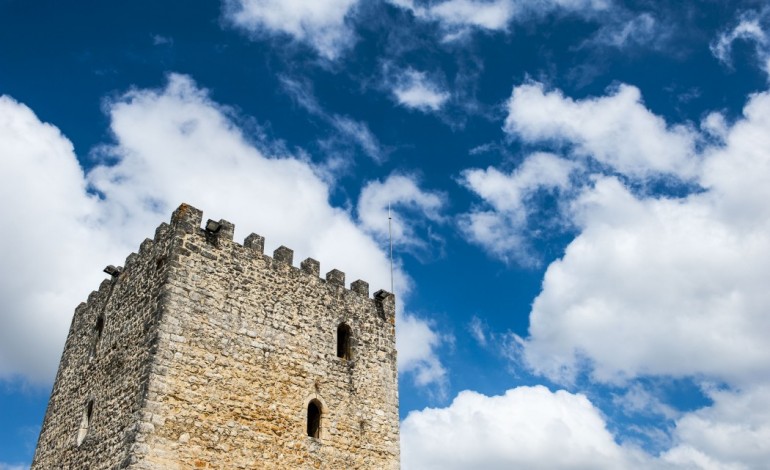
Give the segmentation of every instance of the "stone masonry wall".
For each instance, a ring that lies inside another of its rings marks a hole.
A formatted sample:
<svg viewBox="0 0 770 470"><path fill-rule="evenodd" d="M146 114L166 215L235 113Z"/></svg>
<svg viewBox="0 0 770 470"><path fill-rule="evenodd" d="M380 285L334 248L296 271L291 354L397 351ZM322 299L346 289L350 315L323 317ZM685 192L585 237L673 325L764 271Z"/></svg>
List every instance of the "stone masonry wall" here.
<svg viewBox="0 0 770 470"><path fill-rule="evenodd" d="M395 337L395 298L382 290L370 298L368 284L358 280L345 289L344 273L333 269L322 280L318 261L307 259L294 268L292 250L281 246L271 257L263 255L264 239L252 233L242 245L232 241L234 225L222 220L201 230L202 212L184 204L173 214L171 224L159 226L154 240L145 240L138 254L129 255L122 273L104 282L75 313L31 469L255 469L260 468L399 469L398 400ZM307 436L307 407L311 400L322 405L320 437ZM337 358L337 327L343 322L351 328L351 358ZM88 401L95 402L87 435L79 446L76 439ZM97 320L104 316L104 328L92 359Z"/></svg>
<svg viewBox="0 0 770 470"><path fill-rule="evenodd" d="M89 295L88 301L79 305L75 311L54 385L31 469L102 469L125 468L132 443L138 430L137 424L143 398L147 390L151 360L156 348L158 320L160 313L160 294L166 275L166 261L171 241L168 224L163 224L156 232L155 240L144 240L138 253L129 256L121 273L103 281L99 289ZM83 441L78 445L77 439L84 412L90 399L93 403L90 425ZM100 338L96 326L100 316L104 319Z"/></svg>
<svg viewBox="0 0 770 470"><path fill-rule="evenodd" d="M160 327L159 351L154 364L142 425L131 469L240 469L263 468L396 469L399 465L398 406L394 297L389 293L379 293L380 301L368 297L368 285L362 281L353 282L351 291L344 286L344 273L334 270L321 280L318 261L307 259L300 268L292 266L292 251L281 246L271 258L262 254L264 239L252 234L243 245L232 242L233 225L223 220L217 233L200 230L201 213L189 208L171 218L179 241L170 261L165 311ZM319 400L323 409L320 438L306 436L307 405L312 399ZM344 321L352 330L352 357L348 360L336 357L337 326Z"/></svg>

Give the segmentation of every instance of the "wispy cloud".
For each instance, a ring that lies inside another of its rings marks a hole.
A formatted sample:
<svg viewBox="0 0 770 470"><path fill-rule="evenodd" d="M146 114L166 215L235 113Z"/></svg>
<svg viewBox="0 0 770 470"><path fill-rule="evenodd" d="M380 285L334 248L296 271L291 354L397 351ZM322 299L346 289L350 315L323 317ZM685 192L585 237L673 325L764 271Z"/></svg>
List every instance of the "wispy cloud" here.
<svg viewBox="0 0 770 470"><path fill-rule="evenodd" d="M501 32L507 31L512 23L523 21L544 16L555 11L560 11L588 15L608 9L611 5L611 0L447 0L436 2L424 2L417 0L389 0L393 4L409 11L419 20L437 23L442 30L444 41L453 41L464 37L474 30Z"/></svg>
<svg viewBox="0 0 770 470"><path fill-rule="evenodd" d="M354 141L363 152L366 155L376 162L381 163L386 159L387 153L383 148L375 135L371 131L366 123L362 121L355 120L346 116L332 115L330 121L340 134Z"/></svg>
<svg viewBox="0 0 770 470"><path fill-rule="evenodd" d="M474 315L468 325L468 329L472 336L481 347L487 347L487 339L486 326L482 320L478 316Z"/></svg>
<svg viewBox="0 0 770 470"><path fill-rule="evenodd" d="M670 36L671 25L664 27L660 22L651 12L633 13L626 11L616 11L608 18L604 18L604 23L594 35L583 43L583 45L600 46L607 46L619 49L626 49L630 47L638 47L645 46L662 47Z"/></svg>
<svg viewBox="0 0 770 470"><path fill-rule="evenodd" d="M732 67L732 52L733 44L737 41L746 41L754 44L757 59L760 67L768 76L770 81L770 35L767 34L770 27L770 8L765 8L759 11L749 11L742 13L736 25L731 29L720 34L710 45L711 50L715 57L727 66Z"/></svg>
<svg viewBox="0 0 770 470"><path fill-rule="evenodd" d="M435 111L439 111L450 98L450 93L434 82L430 80L425 72L420 72L410 68L397 74L392 80L394 82L391 86L392 92L398 103L405 107L425 112Z"/></svg>
<svg viewBox="0 0 770 470"><path fill-rule="evenodd" d="M157 46L166 45L173 45L173 39L170 37L164 36L157 34L152 36L153 44Z"/></svg>
<svg viewBox="0 0 770 470"><path fill-rule="evenodd" d="M382 163L387 157L387 152L365 122L354 119L350 117L327 112L320 104L315 96L309 83L283 76L280 81L285 91L295 102L309 113L321 119L333 127L345 142L352 140L362 152L377 163Z"/></svg>

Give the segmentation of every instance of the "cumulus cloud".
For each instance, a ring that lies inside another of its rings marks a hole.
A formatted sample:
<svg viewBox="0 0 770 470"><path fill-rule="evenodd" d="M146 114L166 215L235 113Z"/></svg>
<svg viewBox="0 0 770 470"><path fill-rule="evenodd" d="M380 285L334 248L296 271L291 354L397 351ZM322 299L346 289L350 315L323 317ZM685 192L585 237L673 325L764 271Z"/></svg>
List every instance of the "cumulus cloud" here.
<svg viewBox="0 0 770 470"><path fill-rule="evenodd" d="M710 394L714 402L712 406L687 414L677 421L674 432L675 446L663 454L663 460L684 468L716 469L759 469L765 467L770 460L770 449L767 444L770 440L770 386L762 385L738 392L732 391L715 391Z"/></svg>
<svg viewBox="0 0 770 470"><path fill-rule="evenodd" d="M576 164L549 153L534 153L526 158L522 164L511 173L506 174L493 167L467 170L462 173L460 183L483 199L486 205L473 209L459 218L460 226L473 242L478 244L495 256L506 261L513 260L523 265L536 265L539 261L530 248L530 240L534 234L531 228L530 219L534 210L531 200L535 195L543 192L558 193L571 188L570 175L576 168Z"/></svg>
<svg viewBox="0 0 770 470"><path fill-rule="evenodd" d="M553 392L542 386L513 388L498 396L488 396L472 391L461 391L449 406L410 412L401 425L402 466L406 469L464 469L468 468L503 469L513 468L596 469L638 468L668 470L743 470L763 468L770 457L766 443L770 437L770 386L762 385L739 391L714 390L709 393L714 402L712 406L679 415L673 428L670 448L655 456L629 443L619 443L609 430L603 414L586 396L562 390ZM669 414L675 413L646 392L633 387L623 399L641 407L654 407L658 413Z"/></svg>
<svg viewBox="0 0 770 470"><path fill-rule="evenodd" d="M74 308L99 283L101 269L107 264L119 264L182 200L203 209L208 217L236 221L236 239L252 231L265 235L268 251L282 244L293 248L298 259L311 256L322 261L327 269L340 268L351 281L360 277L376 287L390 288L389 263L386 251L353 220L349 212L329 205L329 187L309 164L293 157L268 157L253 146L234 123L231 110L214 102L188 76L172 75L163 90L133 90L107 104L114 143L99 150L101 161L84 175L70 144L55 127L40 122L31 110L7 97L0 99L0 147L2 174L8 177L0 196L18 203L1 205L0 216L18 224L15 230L3 232L0 255L5 270L0 285L5 306L0 333L0 378L17 377L36 382L51 381ZM422 320L413 316L399 326L399 335L429 340L415 344L400 339L401 355L410 359L401 364L419 375L425 370L441 368L430 339L432 329ZM396 271L396 291L406 296L411 284L405 273Z"/></svg>
<svg viewBox="0 0 770 470"><path fill-rule="evenodd" d="M429 323L411 314L399 311L397 321L397 334L398 364L400 372L408 372L413 374L415 385L424 386L434 384L438 386L439 394L443 394L447 378L447 372L435 351L444 343L444 338L433 329Z"/></svg>
<svg viewBox="0 0 770 470"><path fill-rule="evenodd" d="M543 386L511 388L502 396L488 396L470 391L461 392L448 407L411 411L401 424L401 445L402 465L404 469L462 469L473 468L496 469L523 468L582 469L649 468L649 458L636 449L617 444L608 430L600 411L582 394L573 394L563 390L552 392Z"/></svg>
<svg viewBox="0 0 770 470"><path fill-rule="evenodd" d="M642 102L639 90L633 86L621 85L608 96L577 101L565 96L559 91L546 91L541 83L528 83L514 88L512 95L508 103L508 115L503 129L511 136L533 145L549 144L566 146L577 156L590 158L622 174L639 178L662 174L685 178L693 178L699 165L695 151L696 134L690 127L682 125L668 126L664 120L647 109Z"/></svg>
<svg viewBox="0 0 770 470"><path fill-rule="evenodd" d="M0 102L0 169L3 179L0 191L2 219L14 227L0 232L0 264L3 268L0 295L3 300L3 314L0 318L0 379L22 376L34 382L43 382L52 378L74 307L100 282L102 262L116 256L123 246L118 239L112 244L103 226L99 222L99 203L95 197L87 193L84 175L75 157L72 144L53 126L41 123L29 108L7 96L1 96Z"/></svg>
<svg viewBox="0 0 770 470"><path fill-rule="evenodd" d="M714 56L727 66L732 66L732 53L733 43L740 40L750 42L754 44L760 68L770 77L770 37L767 32L767 28L770 23L770 8L766 8L760 11L749 11L742 14L737 23L731 30L723 32L711 43L710 48Z"/></svg>
<svg viewBox="0 0 770 470"><path fill-rule="evenodd" d="M426 73L417 71L412 69L407 69L398 76L395 80L395 85L392 91L398 103L403 106L425 112L440 110L449 98L450 94L435 83L429 80Z"/></svg>
<svg viewBox="0 0 770 470"><path fill-rule="evenodd" d="M554 378L569 380L585 359L589 359L595 378L609 382L642 375L705 376L739 385L770 378L770 347L765 338L770 329L770 294L763 281L770 276L770 210L766 203L770 195L770 153L770 94L755 94L744 110L744 117L730 129L724 146L707 149L699 183L706 189L682 198L636 196L615 178L601 177L574 202L574 217L582 233L568 245L563 258L548 266L541 292L532 306L526 356L535 369Z"/></svg>
<svg viewBox="0 0 770 470"><path fill-rule="evenodd" d="M298 41L306 43L326 59L335 59L354 43L354 34L348 20L359 0L224 0L224 17L235 26L253 34L278 33L287 35Z"/></svg>

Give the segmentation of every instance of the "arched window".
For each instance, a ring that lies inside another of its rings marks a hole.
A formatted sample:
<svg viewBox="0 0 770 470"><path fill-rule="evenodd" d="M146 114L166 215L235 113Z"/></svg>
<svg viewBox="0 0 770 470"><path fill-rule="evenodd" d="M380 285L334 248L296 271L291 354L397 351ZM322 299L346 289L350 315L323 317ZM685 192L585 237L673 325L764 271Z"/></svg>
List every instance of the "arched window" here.
<svg viewBox="0 0 770 470"><path fill-rule="evenodd" d="M90 425L93 412L94 400L89 400L83 412L77 438L77 446L81 445L88 433Z"/></svg>
<svg viewBox="0 0 770 470"><path fill-rule="evenodd" d="M337 357L347 360L351 359L351 330L349 326L343 323L338 326L337 331Z"/></svg>
<svg viewBox="0 0 770 470"><path fill-rule="evenodd" d="M308 405L307 414L307 434L309 437L320 438L321 416L321 407L320 403L316 400L311 400Z"/></svg>
<svg viewBox="0 0 770 470"><path fill-rule="evenodd" d="M104 327L104 316L100 315L97 320L94 330L93 336L91 353L89 359L93 359L96 355L97 347L102 335Z"/></svg>

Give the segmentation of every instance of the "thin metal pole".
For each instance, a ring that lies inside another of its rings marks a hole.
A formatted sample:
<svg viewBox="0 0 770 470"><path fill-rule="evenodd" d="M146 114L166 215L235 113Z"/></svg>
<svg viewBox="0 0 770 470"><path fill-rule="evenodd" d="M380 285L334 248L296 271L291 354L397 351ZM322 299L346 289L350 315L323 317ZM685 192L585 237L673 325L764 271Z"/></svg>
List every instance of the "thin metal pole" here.
<svg viewBox="0 0 770 470"><path fill-rule="evenodd" d="M391 214L391 205L389 201L388 210L388 224L389 232L390 254L390 266L391 288L391 293L395 294L394 290L393 279L393 244L391 224L392 219Z"/></svg>

